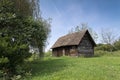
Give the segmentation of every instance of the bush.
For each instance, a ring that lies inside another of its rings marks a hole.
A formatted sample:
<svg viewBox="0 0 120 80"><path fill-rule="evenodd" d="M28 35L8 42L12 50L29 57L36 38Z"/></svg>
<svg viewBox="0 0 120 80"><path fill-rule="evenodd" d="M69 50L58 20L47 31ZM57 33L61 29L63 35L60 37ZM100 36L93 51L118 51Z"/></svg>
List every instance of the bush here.
<svg viewBox="0 0 120 80"><path fill-rule="evenodd" d="M114 43L114 46L116 50L120 50L120 39Z"/></svg>
<svg viewBox="0 0 120 80"><path fill-rule="evenodd" d="M99 50L106 51L110 52L115 51L115 47L113 45L109 44L99 44L101 45L98 44L96 48L95 46L95 50Z"/></svg>
<svg viewBox="0 0 120 80"><path fill-rule="evenodd" d="M106 54L110 54L110 52L101 50L95 50L94 56L96 57L105 56Z"/></svg>
<svg viewBox="0 0 120 80"><path fill-rule="evenodd" d="M49 50L49 51L45 53L45 57L51 57L52 55L52 51Z"/></svg>

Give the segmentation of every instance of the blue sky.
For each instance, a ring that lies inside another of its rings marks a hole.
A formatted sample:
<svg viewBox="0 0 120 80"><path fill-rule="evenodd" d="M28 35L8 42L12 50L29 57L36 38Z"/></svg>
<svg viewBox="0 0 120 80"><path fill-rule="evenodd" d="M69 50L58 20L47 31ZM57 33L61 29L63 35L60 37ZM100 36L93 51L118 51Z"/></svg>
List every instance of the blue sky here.
<svg viewBox="0 0 120 80"><path fill-rule="evenodd" d="M82 23L87 23L89 27L90 27L99 34L101 33L101 29L103 28L107 30L108 29L110 29L116 31L118 34L120 31L120 0L41 0L40 2L40 6L42 14L42 17L45 19L52 18L51 29L51 36L48 41L50 43L47 46L46 50L48 50L55 42L59 37L64 35L67 34L70 29L76 26L81 24ZM99 35L97 36L99 37ZM97 38L99 39L101 38Z"/></svg>

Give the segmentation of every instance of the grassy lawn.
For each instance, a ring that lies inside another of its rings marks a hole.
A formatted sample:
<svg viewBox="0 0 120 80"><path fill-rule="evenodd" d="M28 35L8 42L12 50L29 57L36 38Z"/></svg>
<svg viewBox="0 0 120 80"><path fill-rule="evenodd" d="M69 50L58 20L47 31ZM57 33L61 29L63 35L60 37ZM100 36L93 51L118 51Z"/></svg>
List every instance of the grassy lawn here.
<svg viewBox="0 0 120 80"><path fill-rule="evenodd" d="M28 78L24 79L27 80L120 80L120 57L99 57L87 58L83 58L79 57L81 58L71 57L61 57L57 58L44 58L46 59L40 62L35 62L31 64L33 69L32 74L32 76Z"/></svg>

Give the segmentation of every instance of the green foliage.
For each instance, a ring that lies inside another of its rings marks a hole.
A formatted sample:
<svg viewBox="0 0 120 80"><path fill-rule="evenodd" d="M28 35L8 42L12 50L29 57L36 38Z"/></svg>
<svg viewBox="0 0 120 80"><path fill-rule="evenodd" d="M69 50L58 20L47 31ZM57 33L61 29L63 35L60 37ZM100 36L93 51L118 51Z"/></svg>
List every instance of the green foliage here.
<svg viewBox="0 0 120 80"><path fill-rule="evenodd" d="M116 50L120 50L120 38L119 40L114 42L114 46Z"/></svg>
<svg viewBox="0 0 120 80"><path fill-rule="evenodd" d="M40 19L41 20L37 19L35 20L34 18L29 16L30 15L24 16L26 15L22 15L22 13L18 14L17 10L14 7L15 1L9 0L0 0L0 69L4 75L5 73L7 77L8 75L8 79L16 74L20 74L17 68L19 68L16 66L20 65L22 66L23 62L24 64L25 59L29 58L31 55L31 53L29 53L29 45L37 47L36 46L40 49L41 53L42 51L44 46L47 39L48 35L50 31L50 26L47 22L47 21Z"/></svg>
<svg viewBox="0 0 120 80"><path fill-rule="evenodd" d="M109 44L98 44L96 48L95 46L95 50L100 50L107 51L111 52L116 50L115 49L113 45Z"/></svg>
<svg viewBox="0 0 120 80"><path fill-rule="evenodd" d="M113 44L97 44L97 48L96 46L95 49L97 51L104 51L102 52L106 51L111 52L115 51L119 51L120 49L120 40L115 41Z"/></svg>
<svg viewBox="0 0 120 80"><path fill-rule="evenodd" d="M94 55L96 57L104 56L112 53L110 53L110 52L102 50L95 50Z"/></svg>
<svg viewBox="0 0 120 80"><path fill-rule="evenodd" d="M39 5L40 1L41 0L8 0L14 2L13 5L14 5L13 9L17 10L15 11L17 15L18 14L22 16L31 16L36 19L39 19L41 17L40 14L40 3Z"/></svg>
<svg viewBox="0 0 120 80"><path fill-rule="evenodd" d="M48 51L45 53L45 57L51 57L52 55L52 51L48 50L50 51Z"/></svg>
<svg viewBox="0 0 120 80"><path fill-rule="evenodd" d="M31 52L30 54L29 51L28 45L23 44L19 44L19 45L14 43L10 44L12 43L6 39L2 39L4 40L3 42L1 38L0 41L0 43L3 43L1 44L0 45L0 70L2 70L3 74L7 74L4 76L8 76L8 80L10 76L11 77L16 74L18 74L17 69L17 65L22 65L24 61L24 59L26 59L31 56Z"/></svg>

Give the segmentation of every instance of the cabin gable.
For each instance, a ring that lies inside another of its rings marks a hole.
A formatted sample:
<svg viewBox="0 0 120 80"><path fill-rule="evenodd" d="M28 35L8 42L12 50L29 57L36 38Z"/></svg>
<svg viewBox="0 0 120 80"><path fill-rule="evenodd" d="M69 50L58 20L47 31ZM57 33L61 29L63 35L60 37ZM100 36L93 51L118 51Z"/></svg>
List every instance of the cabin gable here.
<svg viewBox="0 0 120 80"><path fill-rule="evenodd" d="M87 56L93 56L94 54L94 43L93 43L89 34L90 33L86 33L82 39L79 45L78 46L78 56L82 56L80 55Z"/></svg>

